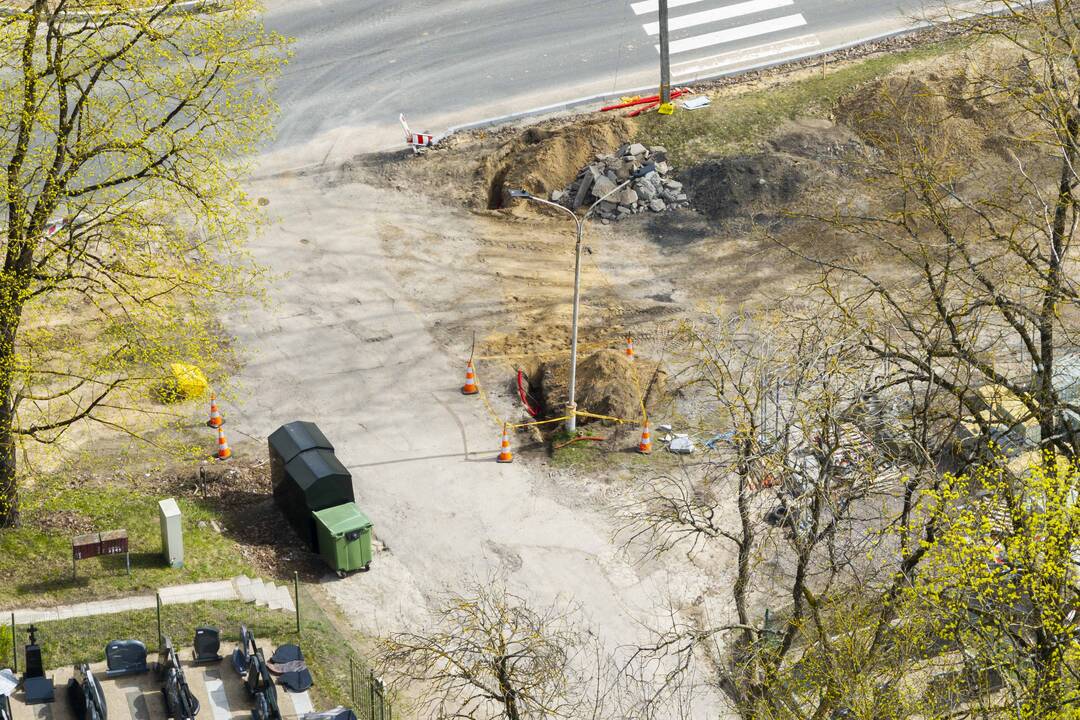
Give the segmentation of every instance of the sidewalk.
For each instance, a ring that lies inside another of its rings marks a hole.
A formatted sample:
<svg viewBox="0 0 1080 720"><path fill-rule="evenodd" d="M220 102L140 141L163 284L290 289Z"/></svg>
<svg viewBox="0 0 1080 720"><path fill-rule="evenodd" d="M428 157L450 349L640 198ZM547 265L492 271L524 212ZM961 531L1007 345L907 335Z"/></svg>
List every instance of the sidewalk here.
<svg viewBox="0 0 1080 720"><path fill-rule="evenodd" d="M155 608L159 596L163 605L189 604L202 601L223 600L236 600L253 603L273 610L296 611L290 588L264 581L260 578L253 579L246 576L238 576L229 580L207 582L164 587L158 590L157 594L147 594L38 609L26 608L3 612L8 615L13 612L15 623L20 625L71 618L120 613L135 610Z"/></svg>

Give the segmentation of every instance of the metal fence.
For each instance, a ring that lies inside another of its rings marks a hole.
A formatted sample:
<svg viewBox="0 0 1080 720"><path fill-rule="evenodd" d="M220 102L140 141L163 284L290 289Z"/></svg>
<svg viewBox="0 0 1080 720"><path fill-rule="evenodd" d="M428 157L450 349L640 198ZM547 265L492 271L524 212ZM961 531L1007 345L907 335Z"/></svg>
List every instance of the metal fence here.
<svg viewBox="0 0 1080 720"><path fill-rule="evenodd" d="M350 687L353 709L359 720L392 720L393 716L392 708L386 697L385 687L381 679L375 675L374 671L358 660L350 657Z"/></svg>

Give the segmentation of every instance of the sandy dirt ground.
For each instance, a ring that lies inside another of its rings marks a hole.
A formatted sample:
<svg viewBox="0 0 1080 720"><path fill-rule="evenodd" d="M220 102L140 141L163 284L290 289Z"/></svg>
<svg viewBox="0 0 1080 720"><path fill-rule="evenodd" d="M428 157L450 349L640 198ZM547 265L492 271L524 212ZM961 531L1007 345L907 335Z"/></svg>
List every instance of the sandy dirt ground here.
<svg viewBox="0 0 1080 720"><path fill-rule="evenodd" d="M331 175L269 177L252 186L281 221L254 244L257 257L285 275L275 286L269 306L234 319L233 329L252 354L241 379L244 401L231 421L253 435L267 435L282 423L301 418L319 423L354 476L358 502L373 519L382 549L369 572L328 583L327 591L337 599L354 625L367 634L380 634L423 623L442 592L494 576L505 577L510 587L539 604L560 597L574 600L612 646L646 640L645 626L660 620L669 599L679 605L703 592L708 578L690 565L633 566L610 538L614 527L589 498L589 484L552 470L539 454L505 465L495 463L500 427L478 398L459 394L471 332L512 334L529 325L511 309L515 292L524 304L543 300L556 307L570 288L569 251L552 253L551 261L567 267L546 273L514 258L514 250L557 247L566 240L563 227L554 225L546 238L528 229L444 206L421 193L356 182L341 184ZM495 413L518 420L509 392L493 380L490 396Z"/></svg>
<svg viewBox="0 0 1080 720"><path fill-rule="evenodd" d="M368 572L325 583L356 629L373 636L423 624L444 591L496 576L537 605L559 598L574 601L611 649L650 641L653 629L666 626L670 607L699 613L704 597L723 598L732 562L708 552L691 561L678 554L641 564L620 548L616 510L634 492L633 474L594 475L554 469L542 451L521 452L513 465L495 464L500 420L526 420L511 387L513 368L567 351L573 271L573 224L523 211L489 211L450 203L463 198L436 189L442 179L461 192L484 185L476 176L460 185L438 171L443 158L360 157L344 168L264 177L251 185L252 194L265 198L278 222L253 244L256 257L282 276L274 285L269 306L233 319L232 329L252 355L240 378L242 403L231 422L261 437L298 418L318 422L353 475L359 504L374 520L381 549ZM791 261L780 264L781 249L717 230L691 211L609 225L589 224L583 275L582 348L619 347L627 333L634 335L639 354L659 357L674 325L723 303L747 300L763 288L792 287ZM480 376L492 405L458 393L474 335ZM731 611L719 600L709 606L710 619L720 623ZM518 432L513 443L527 444L530 436ZM671 466L662 454L657 467Z"/></svg>

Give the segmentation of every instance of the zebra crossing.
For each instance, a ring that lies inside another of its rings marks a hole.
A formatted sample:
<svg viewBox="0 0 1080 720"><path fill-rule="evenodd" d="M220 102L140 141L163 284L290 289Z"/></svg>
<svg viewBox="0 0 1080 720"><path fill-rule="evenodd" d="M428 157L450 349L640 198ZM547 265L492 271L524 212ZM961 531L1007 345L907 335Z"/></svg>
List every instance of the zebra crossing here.
<svg viewBox="0 0 1080 720"><path fill-rule="evenodd" d="M745 0L720 4L717 0L668 0L671 66L673 82L686 81L720 73L735 66L760 63L772 57L793 56L820 46L820 40L816 35L805 31L808 22L796 5L796 0ZM642 29L653 40L659 35L658 0L642 0L631 4L632 12L643 22ZM746 47L746 41L766 41ZM654 45L659 53L659 44Z"/></svg>

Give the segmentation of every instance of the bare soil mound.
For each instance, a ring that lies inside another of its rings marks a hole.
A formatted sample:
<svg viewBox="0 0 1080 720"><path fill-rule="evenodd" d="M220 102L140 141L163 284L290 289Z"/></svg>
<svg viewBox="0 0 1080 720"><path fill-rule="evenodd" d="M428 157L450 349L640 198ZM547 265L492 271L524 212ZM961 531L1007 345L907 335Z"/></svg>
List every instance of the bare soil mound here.
<svg viewBox="0 0 1080 720"><path fill-rule="evenodd" d="M627 119L607 117L557 128L531 127L511 138L481 161L479 170L487 191L487 209L498 209L511 206L508 192L513 189L524 189L540 197L547 198L552 191L561 189L573 182L580 169L595 160L596 156L611 153L632 135L632 125Z"/></svg>
<svg viewBox="0 0 1080 720"><path fill-rule="evenodd" d="M631 362L624 353L616 350L606 349L595 352L579 362L577 370L577 402L579 410L629 420L641 418L641 395L644 395L646 407L651 411L660 403L666 394L667 373L657 363L639 356ZM568 361L549 361L542 366L540 376L541 394L548 416L555 417L562 414L567 399ZM582 417L578 422L582 424L593 420ZM607 425L611 421L601 421Z"/></svg>
<svg viewBox="0 0 1080 720"><path fill-rule="evenodd" d="M838 119L851 128L866 141L890 154L909 154L912 147L919 147L922 157L936 157L945 160L970 160L980 150L979 139L985 136L985 130L979 121L980 109L974 103L963 101L964 76L958 74L944 81L936 75L923 77L912 74L885 77L858 89L840 99L835 110Z"/></svg>
<svg viewBox="0 0 1080 720"><path fill-rule="evenodd" d="M794 160L784 155L763 153L763 154L731 156L708 161L687 169L680 176L692 206L711 220L721 220L749 216L764 208L788 204L797 197L806 179Z"/></svg>
<svg viewBox="0 0 1080 720"><path fill-rule="evenodd" d="M847 127L835 124L828 120L817 118L800 118L782 125L775 136L768 143L769 147L776 152L819 163L826 163L830 166L843 166L852 161L863 158L869 150L855 133Z"/></svg>

